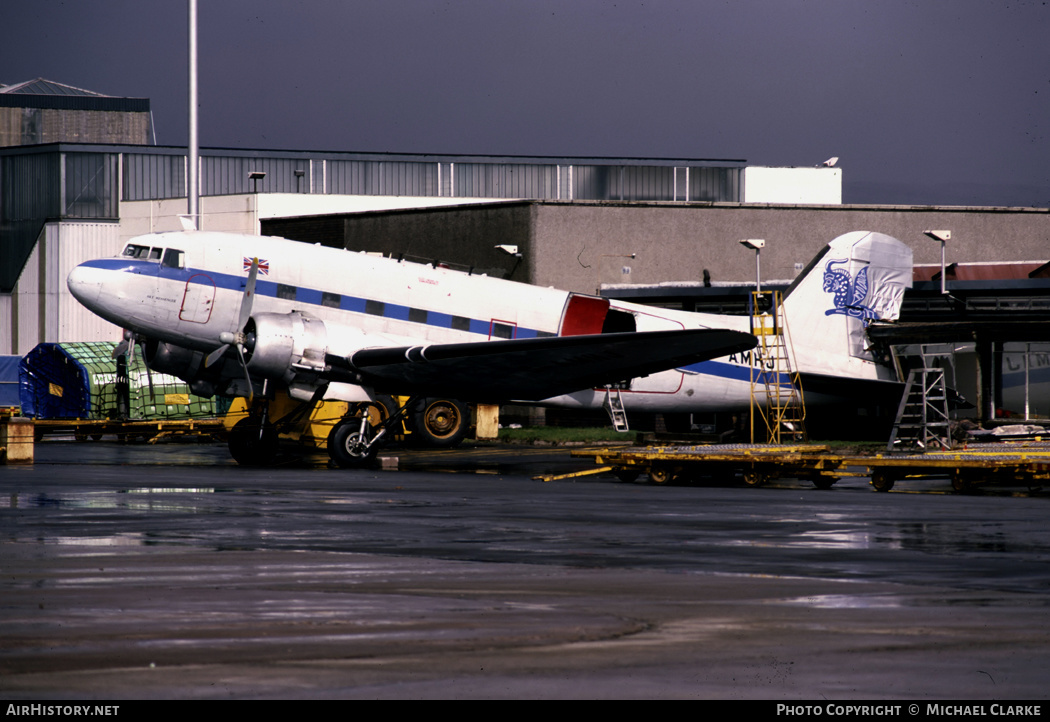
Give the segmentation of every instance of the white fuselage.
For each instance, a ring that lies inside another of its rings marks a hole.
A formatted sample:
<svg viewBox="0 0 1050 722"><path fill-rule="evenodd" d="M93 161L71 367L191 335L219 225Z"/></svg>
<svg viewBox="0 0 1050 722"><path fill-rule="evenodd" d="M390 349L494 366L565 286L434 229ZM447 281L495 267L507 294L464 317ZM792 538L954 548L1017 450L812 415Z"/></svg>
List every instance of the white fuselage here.
<svg viewBox="0 0 1050 722"><path fill-rule="evenodd" d="M223 344L219 335L235 330L252 259L259 263L253 313L300 314L322 321L327 330L326 353L346 356L364 348L528 338L602 332L602 318L612 313L638 331L684 328L713 328L750 331L749 317L680 312L591 297L432 266L272 238L205 232L151 234L134 239L122 256L88 261L70 273L68 284L75 297L96 314L136 334L207 354ZM748 352L634 379L622 392L625 408L649 411L716 411L745 408L752 398L752 368L764 365L756 353ZM846 353L846 339L829 338L834 332L806 325L807 338L791 338L800 366L794 370L872 379L889 377L888 371L868 358ZM823 323L830 300L817 279L797 312L786 304L790 330L799 315L799 324ZM548 404L600 408L605 390L583 390L544 401Z"/></svg>

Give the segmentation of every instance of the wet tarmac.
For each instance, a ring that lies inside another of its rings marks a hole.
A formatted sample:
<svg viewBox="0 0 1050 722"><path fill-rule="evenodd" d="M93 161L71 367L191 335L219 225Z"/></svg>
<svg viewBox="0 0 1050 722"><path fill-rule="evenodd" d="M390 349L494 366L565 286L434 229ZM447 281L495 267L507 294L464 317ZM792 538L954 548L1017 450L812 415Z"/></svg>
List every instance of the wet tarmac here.
<svg viewBox="0 0 1050 722"><path fill-rule="evenodd" d="M394 451L400 471L329 469L323 456L283 458L282 467L263 470L238 467L219 444L168 443L154 446L50 441L39 444L34 467L0 467L0 699L260 698L690 698L751 699L1041 699L1047 695L1050 660L1050 534L1046 494L1018 489L957 496L934 482L879 495L862 479L845 479L826 492L790 479L759 490L727 478L701 486L652 486L597 476L542 483L532 477L589 467L564 449L490 446L441 452Z"/></svg>

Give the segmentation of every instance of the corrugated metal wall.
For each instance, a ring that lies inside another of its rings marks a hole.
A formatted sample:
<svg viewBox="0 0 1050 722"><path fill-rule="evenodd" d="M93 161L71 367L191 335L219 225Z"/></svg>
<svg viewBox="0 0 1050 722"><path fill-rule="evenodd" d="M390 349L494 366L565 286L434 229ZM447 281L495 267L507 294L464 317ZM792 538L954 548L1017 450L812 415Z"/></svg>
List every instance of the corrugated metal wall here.
<svg viewBox="0 0 1050 722"><path fill-rule="evenodd" d="M427 156L401 156L373 154L321 154L215 150L201 154L200 188L202 196L221 196L251 193L299 193L388 196L557 200L740 201L741 162L682 162L633 160L617 162L573 162L569 159ZM45 221L52 219L118 219L120 201L166 200L184 197L186 190L186 156L177 149L141 147L127 152L117 147L64 145L3 152L0 160L0 291L11 290ZM264 174L254 181L249 174Z"/></svg>
<svg viewBox="0 0 1050 722"><path fill-rule="evenodd" d="M740 169L711 167L623 165L572 165L572 184L573 200L669 201L690 201L735 202L740 200Z"/></svg>
<svg viewBox="0 0 1050 722"><path fill-rule="evenodd" d="M361 195L429 196L439 196L438 164L400 161L362 161L326 160L328 181L326 192L332 194Z"/></svg>
<svg viewBox="0 0 1050 722"><path fill-rule="evenodd" d="M59 217L61 213L61 195L58 191L61 185L62 171L61 156L57 153L39 153L35 154L4 156L0 165L0 292L7 292L13 287L35 244L45 219Z"/></svg>
<svg viewBox="0 0 1050 722"><path fill-rule="evenodd" d="M89 312L78 303L68 291L65 280L72 268L88 259L115 255L120 250L119 224L113 223L53 222L45 224L11 294L0 295L0 354L25 354L39 343L46 341L119 341L120 329Z"/></svg>
<svg viewBox="0 0 1050 722"><path fill-rule="evenodd" d="M61 217L93 219L119 219L118 172L119 155L106 153L66 153L64 157L64 184L62 200L63 210Z"/></svg>
<svg viewBox="0 0 1050 722"><path fill-rule="evenodd" d="M263 193L301 193L309 191L310 160L302 158L215 156L201 156L201 195L226 195L256 192ZM250 174L262 172L266 175L260 179L252 181Z"/></svg>
<svg viewBox="0 0 1050 722"><path fill-rule="evenodd" d="M558 166L552 165L513 163L453 163L454 197L492 198L558 199Z"/></svg>
<svg viewBox="0 0 1050 722"><path fill-rule="evenodd" d="M186 157L181 155L160 155L136 153L126 153L123 158L122 171L123 201L157 200L186 197Z"/></svg>

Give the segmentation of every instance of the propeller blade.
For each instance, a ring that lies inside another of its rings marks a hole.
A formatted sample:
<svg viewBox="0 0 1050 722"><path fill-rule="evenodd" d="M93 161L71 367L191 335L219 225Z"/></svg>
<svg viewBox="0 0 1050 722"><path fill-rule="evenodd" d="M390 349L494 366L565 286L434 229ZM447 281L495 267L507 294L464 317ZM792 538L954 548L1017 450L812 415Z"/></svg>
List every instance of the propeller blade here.
<svg viewBox="0 0 1050 722"><path fill-rule="evenodd" d="M248 386L249 393L248 400L249 409L252 405L254 397L254 391L243 351L243 344L239 343L236 346L238 353Z"/></svg>
<svg viewBox="0 0 1050 722"><path fill-rule="evenodd" d="M133 341L134 337L133 333L129 331L124 331L122 341L117 344L112 351L111 356L114 359L123 354L127 353L129 347Z"/></svg>
<svg viewBox="0 0 1050 722"><path fill-rule="evenodd" d="M145 361L146 357L145 348L145 343L143 342L141 351L142 351L143 364L145 368L146 372L151 403L155 403L156 401L155 397L154 384L153 385L151 370L149 366Z"/></svg>
<svg viewBox="0 0 1050 722"><path fill-rule="evenodd" d="M204 367L209 367L223 356L230 347L231 343L225 343L206 357Z"/></svg>
<svg viewBox="0 0 1050 722"><path fill-rule="evenodd" d="M253 257L251 264L247 281L241 304L238 323L238 331L243 331L250 317L255 293L255 289L259 268L259 261L257 257Z"/></svg>
<svg viewBox="0 0 1050 722"><path fill-rule="evenodd" d="M206 357L204 365L209 367L221 358L229 349L231 345L235 346L249 387L249 405L251 405L254 395L250 376L244 353L245 328L250 320L259 268L259 259L253 256L239 311L237 328L232 332L222 332L219 339L222 345Z"/></svg>

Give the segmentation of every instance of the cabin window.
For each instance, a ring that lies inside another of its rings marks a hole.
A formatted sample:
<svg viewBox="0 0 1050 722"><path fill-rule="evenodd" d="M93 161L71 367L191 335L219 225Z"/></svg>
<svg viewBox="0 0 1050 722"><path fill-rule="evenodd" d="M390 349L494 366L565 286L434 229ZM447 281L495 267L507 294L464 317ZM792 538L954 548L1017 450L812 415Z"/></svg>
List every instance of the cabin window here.
<svg viewBox="0 0 1050 722"><path fill-rule="evenodd" d="M462 316L453 316L451 322L451 327L453 330L464 331L470 331L470 319Z"/></svg>
<svg viewBox="0 0 1050 722"><path fill-rule="evenodd" d="M322 292L322 306L339 309L341 305L341 296L342 295L328 292Z"/></svg>
<svg viewBox="0 0 1050 722"><path fill-rule="evenodd" d="M380 301L370 300L366 300L365 307L365 313L370 315L383 316L385 312L385 303Z"/></svg>
<svg viewBox="0 0 1050 722"><path fill-rule="evenodd" d="M408 309L408 320L411 322L423 324L427 323L428 317L428 313L425 309L411 308Z"/></svg>
<svg viewBox="0 0 1050 722"><path fill-rule="evenodd" d="M276 294L277 298L287 300L296 300L296 287L294 286L282 284L277 284L277 290Z"/></svg>
<svg viewBox="0 0 1050 722"><path fill-rule="evenodd" d="M491 331L491 338L510 339L514 338L514 333L515 327L508 324L493 321Z"/></svg>

